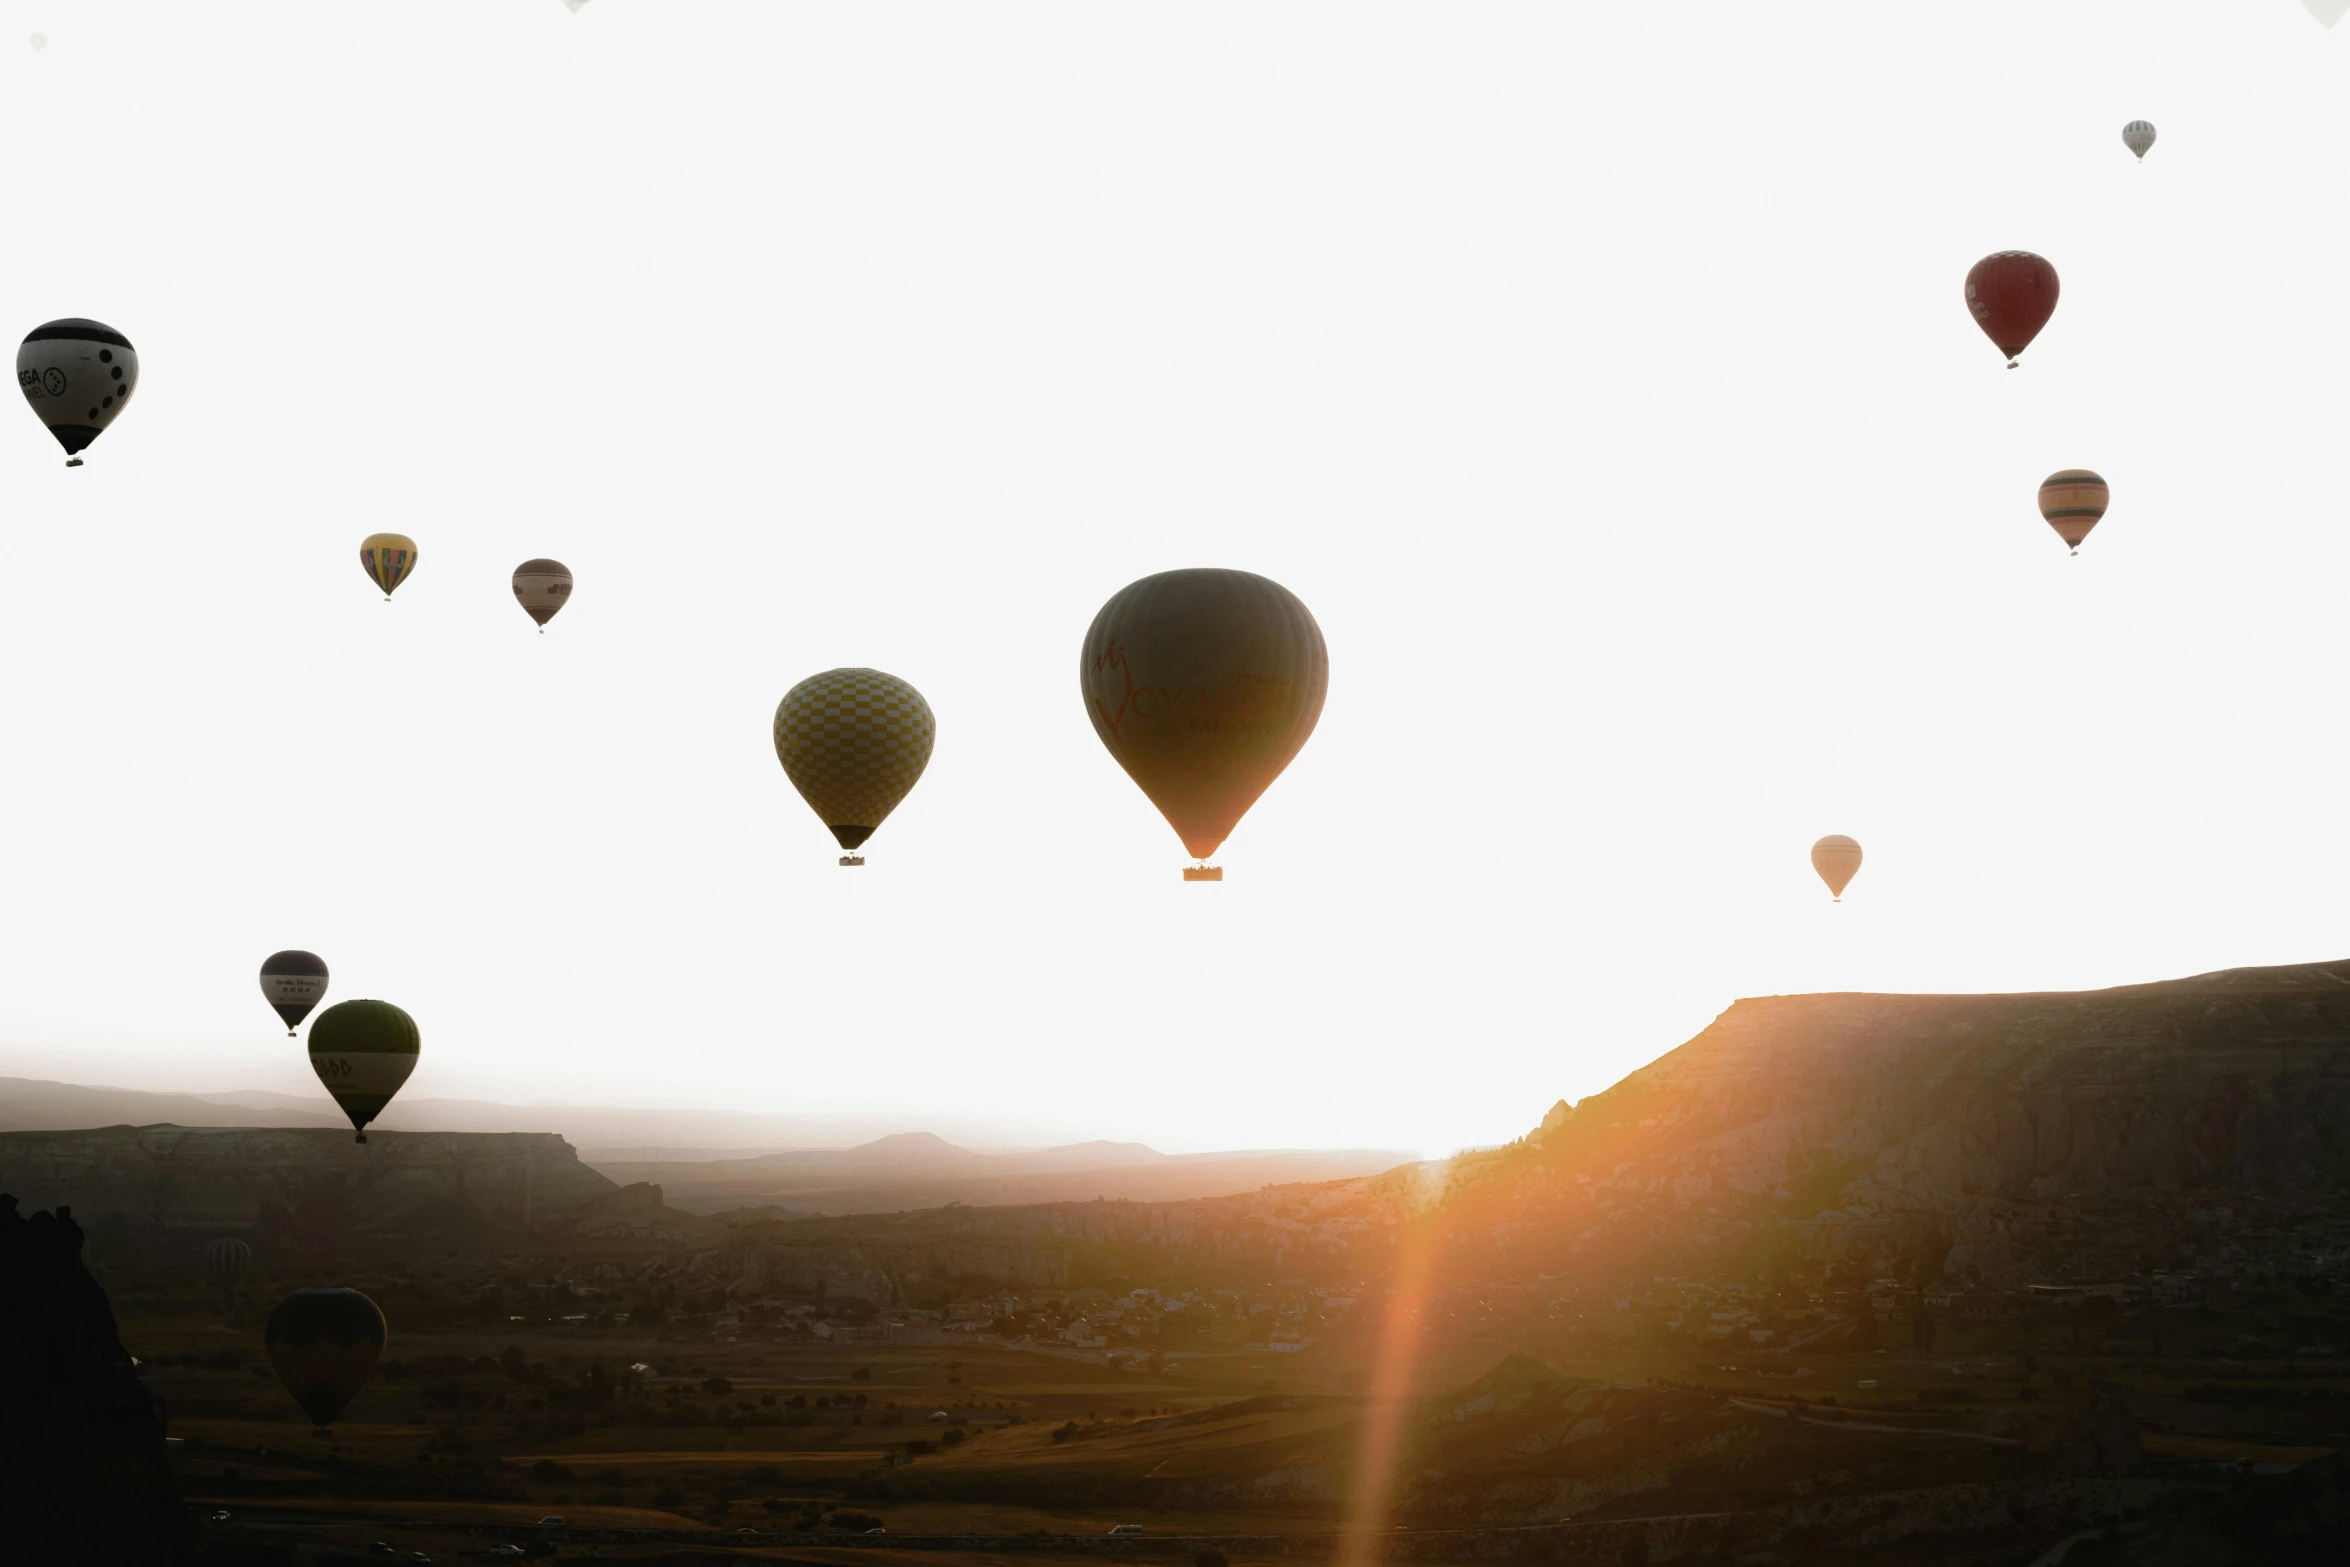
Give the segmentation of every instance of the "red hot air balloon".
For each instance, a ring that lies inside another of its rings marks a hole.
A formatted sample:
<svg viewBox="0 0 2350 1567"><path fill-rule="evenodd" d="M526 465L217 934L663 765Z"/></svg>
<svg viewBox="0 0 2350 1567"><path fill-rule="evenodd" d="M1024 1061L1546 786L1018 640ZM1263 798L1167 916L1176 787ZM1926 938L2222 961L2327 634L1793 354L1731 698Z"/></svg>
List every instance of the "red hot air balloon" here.
<svg viewBox="0 0 2350 1567"><path fill-rule="evenodd" d="M2008 368L2016 368L2016 359L2048 322L2059 299L2059 282L2055 269L2043 258L2026 251L2002 251L1976 262L1966 278L1965 295L1969 311L1985 334L2009 358Z"/></svg>

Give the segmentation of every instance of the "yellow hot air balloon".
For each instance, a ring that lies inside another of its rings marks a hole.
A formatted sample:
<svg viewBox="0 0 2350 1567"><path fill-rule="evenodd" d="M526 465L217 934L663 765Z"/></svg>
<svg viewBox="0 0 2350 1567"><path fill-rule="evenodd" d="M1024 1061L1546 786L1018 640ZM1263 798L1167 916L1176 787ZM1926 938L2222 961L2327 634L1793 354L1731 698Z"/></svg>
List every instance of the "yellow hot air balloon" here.
<svg viewBox="0 0 2350 1567"><path fill-rule="evenodd" d="M1833 834L1817 840L1811 850L1811 860L1815 871L1831 891L1833 900L1840 902L1841 894L1862 864L1862 851L1860 845L1848 836Z"/></svg>
<svg viewBox="0 0 2350 1567"><path fill-rule="evenodd" d="M1169 822L1195 859L1204 862L1303 746L1317 724L1329 682L1324 637L1304 603L1268 578L1237 570L1197 568L1160 573L1131 583L1103 605L1086 634L1080 665L1081 688L1097 736ZM1186 880L1221 880L1220 868L1187 868Z"/></svg>
<svg viewBox="0 0 2350 1567"><path fill-rule="evenodd" d="M412 539L395 533L379 533L366 537L361 546L362 565L370 579L383 591L387 602L413 569L417 558L417 549Z"/></svg>
<svg viewBox="0 0 2350 1567"><path fill-rule="evenodd" d="M772 725L776 752L791 782L847 852L858 849L915 785L930 759L935 735L935 717L922 695L903 679L869 668L838 668L812 676L792 687L779 704ZM863 865L863 856L850 852L841 855L841 865Z"/></svg>

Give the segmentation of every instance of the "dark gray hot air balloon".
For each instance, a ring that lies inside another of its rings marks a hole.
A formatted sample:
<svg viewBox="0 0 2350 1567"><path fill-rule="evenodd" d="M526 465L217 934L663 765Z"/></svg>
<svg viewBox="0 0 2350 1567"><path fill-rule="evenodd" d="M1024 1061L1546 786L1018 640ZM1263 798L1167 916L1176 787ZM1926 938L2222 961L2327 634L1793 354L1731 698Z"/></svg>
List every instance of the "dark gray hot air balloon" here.
<svg viewBox="0 0 2350 1567"><path fill-rule="evenodd" d="M252 1253L246 1241L233 1237L220 1237L206 1244L204 1251L207 1277L222 1290L225 1308L234 1310L236 1286L250 1262Z"/></svg>
<svg viewBox="0 0 2350 1567"><path fill-rule="evenodd" d="M265 998L285 1023L290 1037L323 996L328 984L328 968L321 958L306 951L290 949L272 954L261 966L260 982Z"/></svg>
<svg viewBox="0 0 2350 1567"><path fill-rule="evenodd" d="M365 1126L378 1116L411 1074L420 1055L420 1033L413 1019L401 1008L381 1000L363 999L340 1002L319 1016L306 1045L312 1068L354 1125L357 1143L366 1143Z"/></svg>
<svg viewBox="0 0 2350 1567"><path fill-rule="evenodd" d="M1099 739L1170 823L1194 858L1204 862L1303 747L1318 722L1328 685L1328 658L1322 634L1305 604L1276 582L1244 571L1201 568L1160 573L1131 583L1105 603L1086 634L1080 661L1080 688ZM1221 868L1202 865L1186 868L1186 880L1221 880Z"/></svg>
<svg viewBox="0 0 2350 1567"><path fill-rule="evenodd" d="M102 323L79 317L48 322L32 330L20 347L17 367L21 389L35 412L68 454L68 466L81 466L79 454L107 428L126 405L138 379L137 356L126 336Z"/></svg>
<svg viewBox="0 0 2350 1567"><path fill-rule="evenodd" d="M321 1433L325 1431L367 1382L381 1356L387 1336L383 1312L367 1296L349 1288L306 1288L289 1295L272 1311L264 1330L266 1352L275 1374Z"/></svg>

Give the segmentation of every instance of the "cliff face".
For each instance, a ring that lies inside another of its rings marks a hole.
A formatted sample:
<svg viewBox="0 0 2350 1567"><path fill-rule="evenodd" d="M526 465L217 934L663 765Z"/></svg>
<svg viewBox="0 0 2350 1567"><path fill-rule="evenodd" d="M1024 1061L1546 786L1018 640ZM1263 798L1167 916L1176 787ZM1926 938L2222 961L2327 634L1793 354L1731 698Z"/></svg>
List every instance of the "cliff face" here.
<svg viewBox="0 0 2350 1567"><path fill-rule="evenodd" d="M1581 1238L1606 1251L1612 1231L1678 1213L1703 1232L1705 1217L1790 1229L1813 1254L1892 1254L1989 1285L2033 1282L2114 1269L2213 1266L2262 1241L2282 1255L2344 1245L2350 1216L2350 963L2230 972L2096 993L1983 996L1826 995L1741 1001L1692 1041L1563 1114L1555 1111L1525 1144L1462 1170L1462 1200L1487 1205L1506 1236L1546 1212L1583 1227Z"/></svg>
<svg viewBox="0 0 2350 1567"><path fill-rule="evenodd" d="M192 1259L209 1236L235 1232L292 1252L504 1242L571 1221L585 1205L619 1192L614 1183L581 1164L571 1146L555 1134L376 1133L361 1146L347 1132L283 1128L193 1128L165 1125L70 1132L0 1133L0 1186L34 1205L68 1204L109 1253L128 1240L145 1260Z"/></svg>

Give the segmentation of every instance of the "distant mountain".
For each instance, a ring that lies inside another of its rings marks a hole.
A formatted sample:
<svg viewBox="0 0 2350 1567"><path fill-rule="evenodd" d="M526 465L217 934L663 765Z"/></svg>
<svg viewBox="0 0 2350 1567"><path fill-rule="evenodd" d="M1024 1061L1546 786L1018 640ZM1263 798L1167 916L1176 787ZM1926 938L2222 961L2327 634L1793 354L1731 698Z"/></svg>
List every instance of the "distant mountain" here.
<svg viewBox="0 0 2350 1567"><path fill-rule="evenodd" d="M1409 1161L1409 1155L1389 1150L1262 1150L1169 1157L1138 1144L1099 1142L1028 1152L982 1152L963 1149L930 1134L909 1132L844 1150L791 1150L744 1159L638 1160L595 1149L583 1152L583 1161L619 1182L659 1184L671 1206L693 1213L718 1214L771 1203L819 1216L889 1213L954 1205L996 1207L1103 1199L1143 1202L1181 1201L1251 1191L1270 1185L1341 1180L1387 1171Z"/></svg>
<svg viewBox="0 0 2350 1567"><path fill-rule="evenodd" d="M1153 1202L1222 1195L1273 1184L1340 1179L1388 1170L1410 1156L1389 1150L1270 1150L1169 1156L1141 1144L1097 1141L1024 1151L972 1150L931 1131L892 1130L850 1146L827 1145L847 1131L871 1129L872 1118L777 1117L725 1111L510 1105L460 1099L396 1100L370 1130L416 1134L553 1134L567 1139L584 1165L620 1181L661 1183L674 1207L706 1215L765 1205L812 1214L893 1212L952 1204L997 1205L1106 1198ZM114 1126L334 1128L348 1123L324 1101L262 1090L183 1094L0 1078L0 1131L72 1131Z"/></svg>
<svg viewBox="0 0 2350 1567"><path fill-rule="evenodd" d="M349 1124L331 1107L252 1106L218 1103L212 1097L180 1093L157 1093L17 1078L0 1078L0 1131L59 1130L165 1123L194 1127L254 1126L261 1127L329 1127ZM261 1095L273 1101L284 1096Z"/></svg>
<svg viewBox="0 0 2350 1567"><path fill-rule="evenodd" d="M480 1100L402 1096L373 1124L388 1131L499 1133L521 1131L557 1133L581 1149L639 1159L747 1157L782 1149L844 1150L905 1129L904 1118L871 1113L774 1115L740 1111L623 1106L514 1105ZM195 1093L154 1093L117 1087L0 1078L0 1130L72 1130L115 1124L322 1126L347 1124L323 1094L290 1094L256 1089ZM974 1125L965 1134L988 1137L988 1128Z"/></svg>
<svg viewBox="0 0 2350 1567"><path fill-rule="evenodd" d="M1142 1144L1095 1140L1087 1142L1043 1149L1032 1156L1039 1161L1060 1161L1092 1168L1124 1164L1160 1163L1168 1160L1169 1156ZM1211 1158L1227 1157L1223 1155L1207 1155Z"/></svg>

